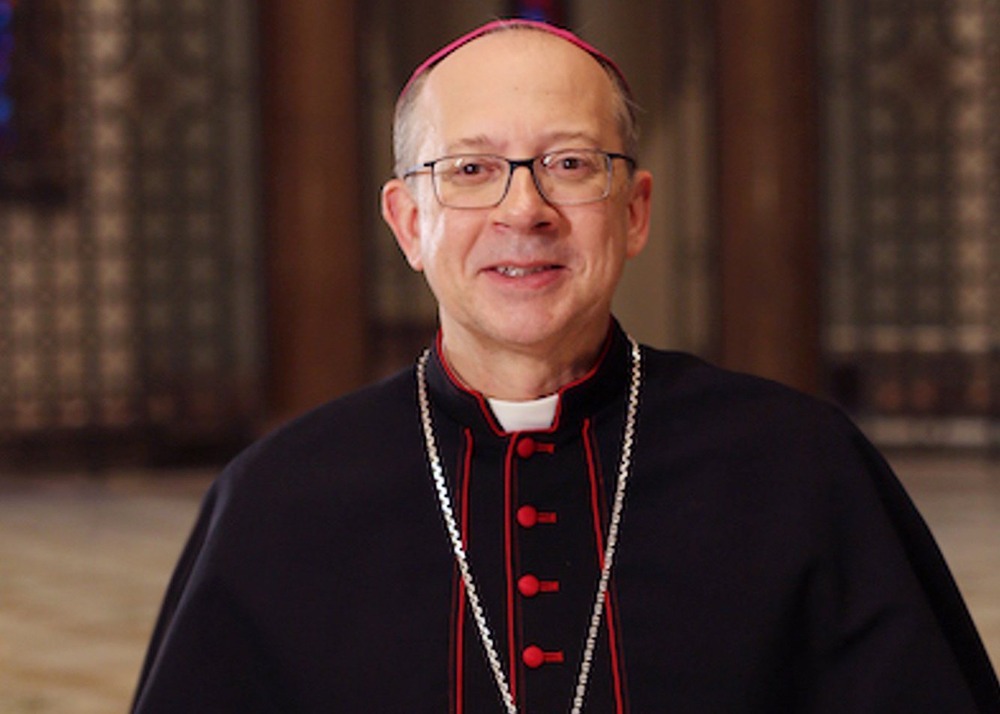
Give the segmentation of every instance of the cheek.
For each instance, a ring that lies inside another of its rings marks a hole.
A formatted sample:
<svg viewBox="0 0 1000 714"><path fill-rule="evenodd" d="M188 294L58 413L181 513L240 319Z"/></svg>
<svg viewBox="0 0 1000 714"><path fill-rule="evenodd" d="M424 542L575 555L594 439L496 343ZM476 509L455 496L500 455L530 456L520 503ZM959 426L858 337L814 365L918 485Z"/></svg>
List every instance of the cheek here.
<svg viewBox="0 0 1000 714"><path fill-rule="evenodd" d="M435 293L444 285L454 281L458 269L456 262L455 250L453 237L440 222L428 222L423 231L419 254L419 258L426 279Z"/></svg>
<svg viewBox="0 0 1000 714"><path fill-rule="evenodd" d="M429 210L422 210L420 224L420 241L419 252L420 258L426 267L433 262L440 251L444 235L446 235L446 227L439 211Z"/></svg>
<svg viewBox="0 0 1000 714"><path fill-rule="evenodd" d="M630 237L630 230L631 226L629 216L629 206L623 202L615 212L615 216L613 224L610 228L613 236L611 240L612 250L619 254L621 259L631 258L634 254L638 252Z"/></svg>
<svg viewBox="0 0 1000 714"><path fill-rule="evenodd" d="M612 269L623 260L627 253L627 221L620 219L617 214L603 216L599 219L595 217L592 224L595 228L599 225L599 230L595 230L593 240L599 243L594 248L595 253L599 254L607 268Z"/></svg>
<svg viewBox="0 0 1000 714"><path fill-rule="evenodd" d="M472 212L438 211L422 223L421 232L422 238L420 252L426 268L436 264L441 266L449 265L448 270L455 271L459 270L475 247L480 226Z"/></svg>

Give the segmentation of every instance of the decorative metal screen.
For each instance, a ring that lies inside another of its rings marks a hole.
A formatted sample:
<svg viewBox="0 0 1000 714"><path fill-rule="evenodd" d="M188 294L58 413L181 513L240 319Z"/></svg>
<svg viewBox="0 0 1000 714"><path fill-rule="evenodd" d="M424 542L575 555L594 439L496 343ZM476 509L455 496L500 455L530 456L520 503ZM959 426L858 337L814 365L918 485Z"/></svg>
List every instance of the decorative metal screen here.
<svg viewBox="0 0 1000 714"><path fill-rule="evenodd" d="M32 25L32 32L48 33L46 58L33 53L41 44L27 40L13 48L13 70L23 67L46 92L45 73L68 71L55 98L64 103L68 141L65 172L69 178L67 196L57 201L0 193L0 442L8 448L32 443L105 445L132 442L167 446L219 443L241 433L257 414L262 340L258 299L259 247L253 5L242 0L35 0L14 4L13 25L25 20L21 9L45 7L51 26ZM51 62L53 43L62 49L65 65Z"/></svg>
<svg viewBox="0 0 1000 714"><path fill-rule="evenodd" d="M1000 52L1000 3L992 0L826 0L827 137L827 306L826 344L836 395L860 415L872 437L886 445L1000 446Z"/></svg>

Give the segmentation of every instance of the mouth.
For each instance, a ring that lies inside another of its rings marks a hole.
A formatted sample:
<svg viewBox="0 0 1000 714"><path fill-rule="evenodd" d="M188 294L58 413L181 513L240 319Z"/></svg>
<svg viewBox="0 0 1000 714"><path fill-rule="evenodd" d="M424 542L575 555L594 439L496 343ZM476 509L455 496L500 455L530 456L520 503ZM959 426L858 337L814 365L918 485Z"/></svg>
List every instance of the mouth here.
<svg viewBox="0 0 1000 714"><path fill-rule="evenodd" d="M512 278L523 278L553 270L557 270L560 266L553 264L548 264L544 265L530 266L499 265L492 268L493 271L505 277Z"/></svg>

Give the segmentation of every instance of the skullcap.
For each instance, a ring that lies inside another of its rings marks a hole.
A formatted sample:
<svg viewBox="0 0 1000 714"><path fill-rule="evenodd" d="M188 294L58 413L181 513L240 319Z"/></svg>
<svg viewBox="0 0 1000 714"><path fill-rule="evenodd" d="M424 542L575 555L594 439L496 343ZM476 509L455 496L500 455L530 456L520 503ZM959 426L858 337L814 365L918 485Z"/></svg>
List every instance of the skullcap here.
<svg viewBox="0 0 1000 714"><path fill-rule="evenodd" d="M431 55L414 70L400 93L398 101L401 101L415 81L456 50L473 41L496 30L523 27L539 30L569 42L583 50L614 72L626 92L630 91L626 78L615 62L605 54L570 31L545 22L525 19L498 19L485 24L456 39Z"/></svg>

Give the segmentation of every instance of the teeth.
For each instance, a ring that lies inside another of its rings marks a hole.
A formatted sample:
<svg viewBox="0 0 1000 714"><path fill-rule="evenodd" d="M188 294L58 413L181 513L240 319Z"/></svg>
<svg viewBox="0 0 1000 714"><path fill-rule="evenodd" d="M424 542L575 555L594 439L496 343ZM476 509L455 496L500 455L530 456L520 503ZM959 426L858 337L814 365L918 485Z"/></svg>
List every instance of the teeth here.
<svg viewBox="0 0 1000 714"><path fill-rule="evenodd" d="M496 270L501 274L508 277L518 278L541 272L546 269L543 267L538 267L526 268L511 266L499 266Z"/></svg>

